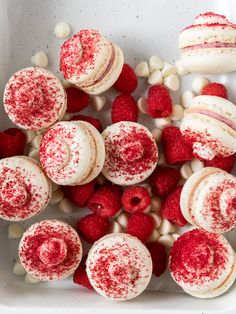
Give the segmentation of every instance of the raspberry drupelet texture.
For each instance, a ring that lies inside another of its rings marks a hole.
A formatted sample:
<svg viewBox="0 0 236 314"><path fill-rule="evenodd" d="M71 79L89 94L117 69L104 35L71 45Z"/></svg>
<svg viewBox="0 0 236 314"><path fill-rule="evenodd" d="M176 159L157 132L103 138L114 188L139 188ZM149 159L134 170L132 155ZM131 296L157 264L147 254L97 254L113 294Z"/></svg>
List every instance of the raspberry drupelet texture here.
<svg viewBox="0 0 236 314"><path fill-rule="evenodd" d="M26 139L25 135L20 129L14 128L10 128L2 132L0 132L0 143L1 141L0 150L0 158L12 157L13 156L19 155L23 155L25 146L26 144Z"/></svg>
<svg viewBox="0 0 236 314"><path fill-rule="evenodd" d="M79 266L76 270L73 275L73 281L74 283L84 287L90 290L94 290L88 278L86 271L86 262L87 256L84 256Z"/></svg>
<svg viewBox="0 0 236 314"><path fill-rule="evenodd" d="M162 85L156 85L149 88L147 100L147 110L149 115L153 118L158 118L167 117L171 114L172 110L172 101L168 91L167 88Z"/></svg>
<svg viewBox="0 0 236 314"><path fill-rule="evenodd" d="M82 91L77 88L71 87L70 87L66 89L67 97L67 112L69 113L73 113L81 111L87 107L89 103L89 95Z"/></svg>
<svg viewBox="0 0 236 314"><path fill-rule="evenodd" d="M206 160L205 162L205 166L210 167L214 167L219 168L226 171L230 173L232 170L234 166L235 160L235 155L236 154L225 157L219 157L215 156L212 160Z"/></svg>
<svg viewBox="0 0 236 314"><path fill-rule="evenodd" d="M133 92L137 87L138 81L137 83L137 78L132 67L128 64L124 64L121 72L120 75L114 85L115 88L122 93L127 93L129 94Z"/></svg>
<svg viewBox="0 0 236 314"><path fill-rule="evenodd" d="M228 93L226 87L222 84L214 82L207 85L202 89L201 94L202 95L209 95L221 97L227 99L228 99Z"/></svg>
<svg viewBox="0 0 236 314"><path fill-rule="evenodd" d="M138 108L135 100L131 95L127 94L121 94L115 98L112 104L112 108L111 115L112 123L114 123L122 121L128 121L137 122L138 118Z"/></svg>
<svg viewBox="0 0 236 314"><path fill-rule="evenodd" d="M122 198L122 204L124 208L127 212L134 213L141 213L149 206L150 202L150 197L149 193L147 189L141 186L133 186L135 187L131 187L124 191Z"/></svg>
<svg viewBox="0 0 236 314"><path fill-rule="evenodd" d="M152 260L153 266L153 274L158 277L165 272L165 271L167 267L167 254L165 250L165 248L162 244L157 242L152 242L154 243L149 243L146 245L148 250L149 250Z"/></svg>
<svg viewBox="0 0 236 314"><path fill-rule="evenodd" d="M154 229L154 225L153 222L152 217L146 214L141 213L137 213L132 215L128 218L128 223L126 231L129 234L138 238L140 241L145 242L151 234Z"/></svg>
<svg viewBox="0 0 236 314"><path fill-rule="evenodd" d="M83 115L77 115L73 116L70 120L71 121L83 121L87 122L91 124L100 132L104 131L103 130L102 124L101 123L99 119L89 116Z"/></svg>

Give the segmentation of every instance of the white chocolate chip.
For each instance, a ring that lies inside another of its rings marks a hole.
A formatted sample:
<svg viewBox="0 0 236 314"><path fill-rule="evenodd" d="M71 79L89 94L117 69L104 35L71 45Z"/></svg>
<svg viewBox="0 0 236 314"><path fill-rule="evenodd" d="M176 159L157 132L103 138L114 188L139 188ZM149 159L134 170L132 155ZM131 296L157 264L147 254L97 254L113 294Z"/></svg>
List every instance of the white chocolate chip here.
<svg viewBox="0 0 236 314"><path fill-rule="evenodd" d="M204 162L194 157L191 161L190 163L192 171L195 172L202 169L203 167L204 169L205 164L204 166Z"/></svg>
<svg viewBox="0 0 236 314"><path fill-rule="evenodd" d="M69 24L65 22L60 22L58 23L57 23L54 29L54 33L57 38L66 38L70 35L71 31L71 28Z"/></svg>
<svg viewBox="0 0 236 314"><path fill-rule="evenodd" d="M151 85L162 84L162 74L160 70L155 70L149 75L148 79L148 83Z"/></svg>
<svg viewBox="0 0 236 314"><path fill-rule="evenodd" d="M143 213L148 214L151 210L151 208L150 203L145 210L144 209Z"/></svg>
<svg viewBox="0 0 236 314"><path fill-rule="evenodd" d="M161 207L162 202L161 198L157 197L158 196L153 196L151 199L151 211L154 212L159 212Z"/></svg>
<svg viewBox="0 0 236 314"><path fill-rule="evenodd" d="M148 236L147 242L150 243L158 241L158 240L160 236L160 232L156 229L154 229L149 237Z"/></svg>
<svg viewBox="0 0 236 314"><path fill-rule="evenodd" d="M123 212L117 217L116 221L117 219L117 221L121 226L123 230L125 230L127 226L128 222L128 214L124 212Z"/></svg>
<svg viewBox="0 0 236 314"><path fill-rule="evenodd" d="M36 66L44 68L47 67L48 63L48 58L46 54L44 53L46 52L41 51L39 52L38 52L34 55L31 57L31 62Z"/></svg>
<svg viewBox="0 0 236 314"><path fill-rule="evenodd" d="M144 114L147 114L147 106L146 101L148 100L144 97L142 97L138 99L137 104L139 111Z"/></svg>
<svg viewBox="0 0 236 314"><path fill-rule="evenodd" d="M199 94L200 94L202 90L205 86L209 84L209 80L208 79L201 76L198 76L194 78L192 82L192 86L194 93Z"/></svg>
<svg viewBox="0 0 236 314"><path fill-rule="evenodd" d="M149 70L148 63L145 61L144 61L140 62L140 63L136 65L135 70L134 70L137 77L146 77L146 79L149 75Z"/></svg>
<svg viewBox="0 0 236 314"><path fill-rule="evenodd" d="M37 161L39 161L39 150L34 148L32 148L29 150L28 157L35 159Z"/></svg>
<svg viewBox="0 0 236 314"><path fill-rule="evenodd" d="M36 133L32 131L26 131L25 134L26 138L26 142L27 144L31 143L36 136Z"/></svg>
<svg viewBox="0 0 236 314"><path fill-rule="evenodd" d="M19 260L14 264L13 269L13 273L18 276L21 276L26 274L26 270L25 269Z"/></svg>
<svg viewBox="0 0 236 314"><path fill-rule="evenodd" d="M25 231L25 229L20 225L16 223L11 223L8 227L8 238L11 239L17 238L21 238L23 234Z"/></svg>
<svg viewBox="0 0 236 314"><path fill-rule="evenodd" d="M185 91L182 95L181 99L181 103L184 108L188 108L191 104L192 100L195 96L195 94L191 91Z"/></svg>
<svg viewBox="0 0 236 314"><path fill-rule="evenodd" d="M62 82L62 84L65 89L70 87L73 86L70 82L65 79L63 79Z"/></svg>
<svg viewBox="0 0 236 314"><path fill-rule="evenodd" d="M114 221L113 220L110 224L108 233L109 232L110 233L121 233L123 231L121 226L118 222Z"/></svg>
<svg viewBox="0 0 236 314"><path fill-rule="evenodd" d="M166 219L163 219L159 228L160 233L163 235L171 233L175 231L175 229L173 225Z"/></svg>
<svg viewBox="0 0 236 314"><path fill-rule="evenodd" d="M171 235L173 238L175 242L180 236L179 234L174 233Z"/></svg>
<svg viewBox="0 0 236 314"><path fill-rule="evenodd" d="M64 196L64 194L62 190L60 189L58 189L54 191L53 190L52 195L50 200L50 204L53 205L57 204L61 202Z"/></svg>
<svg viewBox="0 0 236 314"><path fill-rule="evenodd" d="M189 163L186 163L182 165L180 169L180 173L182 177L182 178L187 179L191 176L193 172L192 171L191 167Z"/></svg>
<svg viewBox="0 0 236 314"><path fill-rule="evenodd" d="M178 121L182 119L184 114L184 110L182 106L178 104L174 104L176 105L173 105L172 112L170 117L172 121Z"/></svg>
<svg viewBox="0 0 236 314"><path fill-rule="evenodd" d="M160 143L161 140L162 130L158 129L153 129L151 132L153 137L156 142L156 143Z"/></svg>
<svg viewBox="0 0 236 314"><path fill-rule="evenodd" d="M155 56L151 56L149 60L149 66L150 72L152 72L156 70L160 70L162 69L164 65L162 60L158 57L160 56L156 56L155 54Z"/></svg>
<svg viewBox="0 0 236 314"><path fill-rule="evenodd" d="M172 91L177 91L179 89L180 83L178 76L176 74L172 74L170 75L164 79L164 85L169 89Z"/></svg>
<svg viewBox="0 0 236 314"><path fill-rule="evenodd" d="M154 228L157 229L160 227L162 220L162 218L160 217L161 216L153 212L151 212L150 215L152 217L154 225Z"/></svg>
<svg viewBox="0 0 236 314"><path fill-rule="evenodd" d="M58 210L64 213L69 213L73 212L73 207L71 203L68 199L64 198L65 199L62 199L58 206Z"/></svg>
<svg viewBox="0 0 236 314"><path fill-rule="evenodd" d="M36 284L40 282L40 280L33 277L31 274L27 273L25 277L25 282L26 282L30 284Z"/></svg>
<svg viewBox="0 0 236 314"><path fill-rule="evenodd" d="M39 150L41 142L43 137L42 134L40 134L36 136L31 143L31 146L36 149Z"/></svg>
<svg viewBox="0 0 236 314"><path fill-rule="evenodd" d="M167 126L169 126L171 123L171 119L167 117L165 118L158 118L154 119L154 123L156 127L162 130L163 129Z"/></svg>
<svg viewBox="0 0 236 314"><path fill-rule="evenodd" d="M93 109L94 110L98 112L101 111L107 102L107 100L105 96L101 96L94 95L90 96L90 99L91 105Z"/></svg>
<svg viewBox="0 0 236 314"><path fill-rule="evenodd" d="M180 75L185 75L189 73L187 70L188 69L185 69L180 60L176 62L175 65L177 70L177 74Z"/></svg>
<svg viewBox="0 0 236 314"><path fill-rule="evenodd" d="M177 72L177 70L175 66L166 62L164 62L164 65L162 69L162 75L163 77L167 77L173 74L176 74Z"/></svg>
<svg viewBox="0 0 236 314"><path fill-rule="evenodd" d="M160 154L159 152L158 159L158 165L165 165L166 163L165 157L163 152L161 152Z"/></svg>
<svg viewBox="0 0 236 314"><path fill-rule="evenodd" d="M174 242L174 238L170 235L168 234L167 234L160 236L160 238L158 240L158 242L162 244L163 246L168 247L168 248L172 246Z"/></svg>

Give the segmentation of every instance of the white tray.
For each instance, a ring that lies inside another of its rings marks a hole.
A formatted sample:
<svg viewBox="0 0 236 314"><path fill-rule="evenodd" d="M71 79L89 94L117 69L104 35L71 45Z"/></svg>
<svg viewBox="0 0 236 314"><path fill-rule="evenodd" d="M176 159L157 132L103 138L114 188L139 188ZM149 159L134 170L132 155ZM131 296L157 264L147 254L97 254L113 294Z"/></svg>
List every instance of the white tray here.
<svg viewBox="0 0 236 314"><path fill-rule="evenodd" d="M226 0L212 1L200 0L196 1L180 0L171 1L159 0L62 0L0 0L0 90L1 98L5 84L10 76L17 70L30 65L30 57L36 51L44 50L48 53L50 61L50 70L57 74L58 68L59 45L63 42L54 36L53 29L56 23L63 20L71 23L74 33L82 28L96 28L120 45L125 53L125 61L133 65L147 58L156 53L171 63L178 58L177 40L179 31L186 26L191 24L195 15L202 12L209 11L225 14L231 20L236 22L235 1ZM12 272L13 260L17 258L17 248L19 240L7 240L7 222L0 221L0 314L21 313L95 313L145 313L205 313L236 313L236 306L234 302L236 295L236 284L227 294L212 300L199 300L178 292L170 291L180 291L167 275L154 279L146 292L139 297L131 301L122 303L112 302L104 299L95 293L80 288L72 283L71 279L47 284L27 285L21 277L15 276ZM22 224L28 227L31 223L50 217L58 217L73 223L85 211L79 210L72 218L67 215L60 215L56 209L48 208L44 213ZM230 92L230 97L233 101L236 93L233 81L236 77L235 73L213 78L226 84ZM4 129L11 124L0 106L0 129ZM235 231L227 236L231 241L232 245L236 248ZM181 87L186 88L189 84L191 77L187 77ZM169 291L150 291L158 286L162 290ZM135 95L142 95L142 85ZM175 101L178 102L178 95L175 95Z"/></svg>

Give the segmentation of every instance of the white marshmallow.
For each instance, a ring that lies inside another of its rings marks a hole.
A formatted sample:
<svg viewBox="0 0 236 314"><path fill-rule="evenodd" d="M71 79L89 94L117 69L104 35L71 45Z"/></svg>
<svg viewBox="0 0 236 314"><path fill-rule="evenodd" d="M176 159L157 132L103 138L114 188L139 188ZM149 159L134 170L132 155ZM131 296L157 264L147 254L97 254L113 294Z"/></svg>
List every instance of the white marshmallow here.
<svg viewBox="0 0 236 314"><path fill-rule="evenodd" d="M170 75L164 79L164 85L169 89L172 91L177 91L179 89L180 83L178 76L176 74L172 74Z"/></svg>
<svg viewBox="0 0 236 314"><path fill-rule="evenodd" d="M149 70L148 63L145 61L144 61L140 62L140 63L136 65L135 70L134 70L137 77L146 77L146 79L149 75Z"/></svg>
<svg viewBox="0 0 236 314"><path fill-rule="evenodd" d="M107 102L107 100L105 96L101 96L94 95L90 96L90 100L92 108L96 111L98 112L101 111L106 104Z"/></svg>
<svg viewBox="0 0 236 314"><path fill-rule="evenodd" d="M202 169L203 167L204 169L205 164L204 166L204 162L194 157L191 161L190 163L192 171L195 172Z"/></svg>
<svg viewBox="0 0 236 314"><path fill-rule="evenodd" d="M31 144L32 147L38 150L40 149L40 145L43 137L42 134L37 135L32 141Z"/></svg>
<svg viewBox="0 0 236 314"><path fill-rule="evenodd" d="M191 91L185 91L182 95L181 99L181 103L184 108L188 108L189 107L191 103L193 98L195 97L195 94Z"/></svg>
<svg viewBox="0 0 236 314"><path fill-rule="evenodd" d="M165 165L166 163L165 157L163 152L161 152L160 154L159 152L158 159L158 165Z"/></svg>
<svg viewBox="0 0 236 314"><path fill-rule="evenodd" d="M26 282L30 284L36 284L40 282L40 280L33 277L31 274L27 273L25 277L25 282Z"/></svg>
<svg viewBox="0 0 236 314"><path fill-rule="evenodd" d="M108 233L121 233L123 231L121 226L118 222L114 221L113 220L110 224Z"/></svg>
<svg viewBox="0 0 236 314"><path fill-rule="evenodd" d="M128 222L128 214L124 212L123 212L117 217L116 221L117 219L117 221L121 226L123 230L125 230L127 226Z"/></svg>
<svg viewBox="0 0 236 314"><path fill-rule="evenodd" d="M180 75L184 75L188 74L188 73L187 69L185 69L180 60L176 62L175 65L177 70L177 74Z"/></svg>
<svg viewBox="0 0 236 314"><path fill-rule="evenodd" d="M150 243L158 241L158 240L160 236L160 232L156 229L154 229L149 237L148 236L147 242Z"/></svg>
<svg viewBox="0 0 236 314"><path fill-rule="evenodd" d="M199 94L200 94L202 90L205 86L209 84L209 80L208 79L201 76L198 76L194 78L192 82L192 86L194 93Z"/></svg>
<svg viewBox="0 0 236 314"><path fill-rule="evenodd" d="M162 69L162 75L163 77L167 77L173 74L176 74L177 72L177 70L175 66L166 62L164 62L164 65Z"/></svg>
<svg viewBox="0 0 236 314"><path fill-rule="evenodd" d="M68 199L64 198L65 199L62 199L58 206L58 210L64 213L69 213L73 212L73 207L71 203Z"/></svg>
<svg viewBox="0 0 236 314"><path fill-rule="evenodd" d="M48 58L46 54L44 53L46 52L41 51L39 52L38 52L34 55L31 57L31 63L35 65L36 66L44 68L47 67L48 63Z"/></svg>
<svg viewBox="0 0 236 314"><path fill-rule="evenodd" d="M57 23L54 29L54 33L57 38L66 38L70 35L71 31L71 28L69 24L64 22L60 22L58 23Z"/></svg>
<svg viewBox="0 0 236 314"><path fill-rule="evenodd" d="M25 229L20 225L16 223L11 223L8 227L8 238L11 239L17 238L21 238L23 234L25 231Z"/></svg>
<svg viewBox="0 0 236 314"><path fill-rule="evenodd" d="M172 123L171 122L170 118L166 117L167 118L158 118L154 119L154 123L156 127L162 130L163 129L167 126L168 126Z"/></svg>
<svg viewBox="0 0 236 314"><path fill-rule="evenodd" d="M162 84L162 74L160 70L155 70L149 75L148 79L148 83L151 85Z"/></svg>
<svg viewBox="0 0 236 314"><path fill-rule="evenodd" d="M37 161L39 161L39 150L35 149L36 148L32 148L29 150L28 157L32 158Z"/></svg>
<svg viewBox="0 0 236 314"><path fill-rule="evenodd" d="M182 165L180 169L180 173L181 175L184 179L188 179L192 174L192 172L193 174L192 169L189 163L186 163Z"/></svg>
<svg viewBox="0 0 236 314"><path fill-rule="evenodd" d="M157 142L155 143L160 143L161 139L162 131L159 129L153 129L151 132L155 141Z"/></svg>
<svg viewBox="0 0 236 314"><path fill-rule="evenodd" d="M175 230L174 226L166 219L163 219L160 225L159 230L162 235L168 234L174 232Z"/></svg>
<svg viewBox="0 0 236 314"><path fill-rule="evenodd" d="M153 212L151 212L150 215L152 217L154 225L154 228L157 229L160 227L162 220L161 216L160 216L157 214Z"/></svg>
<svg viewBox="0 0 236 314"><path fill-rule="evenodd" d="M139 111L144 114L147 114L147 106L146 101L148 100L144 97L142 97L138 99L137 104Z"/></svg>
<svg viewBox="0 0 236 314"><path fill-rule="evenodd" d="M154 212L159 212L161 207L162 202L161 198L157 197L158 196L153 196L151 199L151 211Z"/></svg>
<svg viewBox="0 0 236 314"><path fill-rule="evenodd" d="M174 242L174 238L170 235L168 234L166 234L159 237L161 238L157 239L159 240L157 241L166 247L170 248L173 244Z"/></svg>
<svg viewBox="0 0 236 314"><path fill-rule="evenodd" d="M158 57L160 56L156 56L155 54L155 56L151 56L149 60L149 66L150 72L152 72L156 70L160 70L162 69L164 65L162 60Z"/></svg>
<svg viewBox="0 0 236 314"><path fill-rule="evenodd" d="M18 276L21 276L26 274L26 270L25 269L19 260L14 264L13 269L13 273Z"/></svg>
<svg viewBox="0 0 236 314"><path fill-rule="evenodd" d="M50 204L53 205L57 204L61 202L64 196L64 194L62 190L60 189L58 189L54 191L53 190L52 195L50 200Z"/></svg>
<svg viewBox="0 0 236 314"><path fill-rule="evenodd" d="M26 131L25 134L26 138L26 142L27 144L31 143L36 136L36 133L32 131Z"/></svg>
<svg viewBox="0 0 236 314"><path fill-rule="evenodd" d="M63 79L62 82L62 84L65 89L70 87L73 86L70 82L65 79Z"/></svg>
<svg viewBox="0 0 236 314"><path fill-rule="evenodd" d="M184 114L184 110L182 106L178 104L174 104L176 105L173 105L172 112L170 117L172 121L178 121L182 119Z"/></svg>

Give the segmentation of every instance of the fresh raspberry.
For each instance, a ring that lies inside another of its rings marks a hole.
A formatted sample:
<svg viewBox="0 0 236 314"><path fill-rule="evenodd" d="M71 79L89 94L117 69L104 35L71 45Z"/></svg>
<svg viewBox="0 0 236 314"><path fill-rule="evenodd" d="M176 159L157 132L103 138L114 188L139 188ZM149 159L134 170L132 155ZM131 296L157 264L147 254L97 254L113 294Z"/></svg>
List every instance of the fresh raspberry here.
<svg viewBox="0 0 236 314"><path fill-rule="evenodd" d="M154 227L153 220L151 216L143 213L137 213L132 215L128 218L128 222L126 230L127 233L138 238L140 241L145 242L151 234L154 229Z"/></svg>
<svg viewBox="0 0 236 314"><path fill-rule="evenodd" d="M221 97L227 99L228 99L228 93L226 87L222 84L214 82L207 85L202 89L201 94L202 95L209 95Z"/></svg>
<svg viewBox="0 0 236 314"><path fill-rule="evenodd" d="M122 204L124 208L127 212L134 213L141 213L149 206L150 202L150 197L149 193L147 189L141 186L133 186L135 187L131 187L124 191L122 198Z"/></svg>
<svg viewBox="0 0 236 314"><path fill-rule="evenodd" d="M84 217L77 223L77 227L79 231L85 240L89 243L93 243L108 233L109 224L109 220L100 217L95 214L91 214Z"/></svg>
<svg viewBox="0 0 236 314"><path fill-rule="evenodd" d="M157 167L153 173L150 177L150 184L152 188L153 193L158 196L160 197L164 197L173 191L177 184L180 179L180 173L178 169L176 169L168 167Z"/></svg>
<svg viewBox="0 0 236 314"><path fill-rule="evenodd" d="M112 108L111 115L112 123L114 123L122 121L128 121L137 122L138 118L138 110L135 99L132 96L128 94L121 94L115 98L112 104Z"/></svg>
<svg viewBox="0 0 236 314"><path fill-rule="evenodd" d="M86 270L86 262L87 256L84 256L80 264L76 270L75 271L73 275L73 281L74 283L82 286L90 290L94 290L88 278Z"/></svg>
<svg viewBox="0 0 236 314"><path fill-rule="evenodd" d="M83 121L87 122L91 124L100 132L104 131L103 130L102 124L101 123L99 119L92 117L84 115L75 115L77 116L73 116L70 120L71 121L75 121L80 120L78 121Z"/></svg>
<svg viewBox="0 0 236 314"><path fill-rule="evenodd" d="M87 203L90 197L94 194L95 190L95 187L96 181L94 180L84 185L66 186L62 186L62 189L66 198L67 198L74 204L79 207L84 207Z"/></svg>
<svg viewBox="0 0 236 314"><path fill-rule="evenodd" d="M0 144L1 142L0 149L0 158L12 157L13 156L19 155L23 155L25 146L26 144L26 138L24 133L20 130L16 128L10 128L2 132L0 132Z"/></svg>
<svg viewBox="0 0 236 314"><path fill-rule="evenodd" d="M185 162L190 160L193 158L193 154L191 146L190 146L184 141L183 137L179 128L173 126L169 126L164 129L162 133L162 140L165 159L168 164L173 165L179 165L185 163Z"/></svg>
<svg viewBox="0 0 236 314"><path fill-rule="evenodd" d="M236 154L225 157L215 157L211 160L205 160L205 166L210 167L216 167L226 171L230 173L232 170L234 166L235 159L235 155Z"/></svg>
<svg viewBox="0 0 236 314"><path fill-rule="evenodd" d="M67 98L67 112L69 113L73 113L78 112L84 109L88 106L89 102L89 95L84 92L83 91L73 87L68 87L70 88L66 88Z"/></svg>
<svg viewBox="0 0 236 314"><path fill-rule="evenodd" d="M157 242L152 242L154 243L148 243L146 246L150 253L153 265L153 274L158 277L165 272L165 271L167 267L167 255L165 249L165 248L162 244Z"/></svg>
<svg viewBox="0 0 236 314"><path fill-rule="evenodd" d="M168 219L171 223L175 224L180 227L184 226L187 222L184 217L181 211L180 204L180 197L182 189L182 186L178 186L172 193L168 195L162 203L161 210L161 214L163 218Z"/></svg>
<svg viewBox="0 0 236 314"><path fill-rule="evenodd" d="M114 85L115 88L122 93L126 93L131 94L137 87L137 78L131 66L127 64L124 64L121 72L117 80Z"/></svg>
<svg viewBox="0 0 236 314"><path fill-rule="evenodd" d="M107 185L100 188L95 192L89 200L87 206L88 208L94 212L99 216L103 218L106 218L114 216L120 209L121 207L121 195L120 188Z"/></svg>
<svg viewBox="0 0 236 314"><path fill-rule="evenodd" d="M172 101L168 91L167 88L162 85L156 85L149 88L147 100L147 110L149 115L153 118L157 118L166 117L170 115L172 111Z"/></svg>

